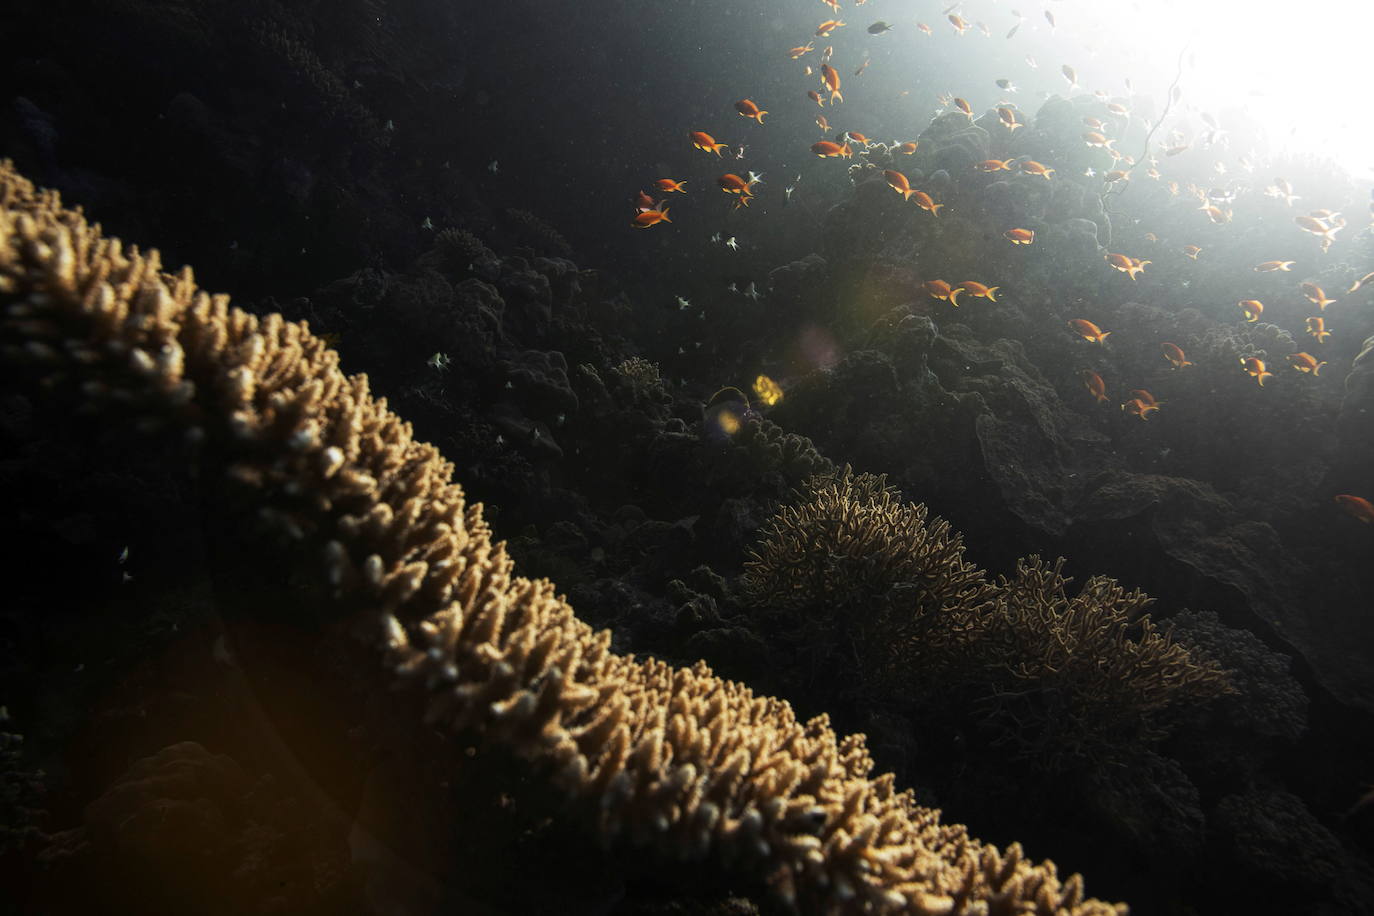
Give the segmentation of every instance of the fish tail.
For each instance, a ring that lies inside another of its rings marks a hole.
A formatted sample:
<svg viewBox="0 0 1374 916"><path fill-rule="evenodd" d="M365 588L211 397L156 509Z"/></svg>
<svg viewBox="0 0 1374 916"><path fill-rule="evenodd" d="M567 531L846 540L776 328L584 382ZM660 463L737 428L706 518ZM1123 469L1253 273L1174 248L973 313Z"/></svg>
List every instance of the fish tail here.
<svg viewBox="0 0 1374 916"><path fill-rule="evenodd" d="M987 293L987 298L992 301L997 301L994 293L1001 288L999 286L990 287Z"/></svg>
<svg viewBox="0 0 1374 916"><path fill-rule="evenodd" d="M665 207L662 211L662 221L667 222L672 222L668 217L668 208Z"/></svg>
<svg viewBox="0 0 1374 916"><path fill-rule="evenodd" d="M958 301L957 303L958 296L962 289L958 288L954 288L946 298L954 307L958 307Z"/></svg>
<svg viewBox="0 0 1374 916"><path fill-rule="evenodd" d="M1101 331L1097 338L1097 342L1100 344L1105 342L1105 338L1111 334L1111 331Z"/></svg>
<svg viewBox="0 0 1374 916"><path fill-rule="evenodd" d="M1312 373L1315 376L1319 375L1320 369L1323 366L1327 364L1326 361L1322 361L1313 368Z"/></svg>
<svg viewBox="0 0 1374 916"><path fill-rule="evenodd" d="M938 216L938 210L945 206L944 204L932 204L931 211L933 216Z"/></svg>
<svg viewBox="0 0 1374 916"><path fill-rule="evenodd" d="M904 196L904 200L909 200L914 193L915 193L915 189L908 189L902 192Z"/></svg>
<svg viewBox="0 0 1374 916"><path fill-rule="evenodd" d="M763 123L763 116L769 112L766 110L762 110L758 112L756 118L757 122L761 124Z"/></svg>

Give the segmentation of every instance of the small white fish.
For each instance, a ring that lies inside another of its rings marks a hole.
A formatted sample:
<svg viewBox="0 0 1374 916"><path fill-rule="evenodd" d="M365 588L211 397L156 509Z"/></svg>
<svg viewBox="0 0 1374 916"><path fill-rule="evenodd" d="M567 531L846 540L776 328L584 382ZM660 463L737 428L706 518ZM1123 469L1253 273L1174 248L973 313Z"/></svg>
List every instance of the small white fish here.
<svg viewBox="0 0 1374 916"><path fill-rule="evenodd" d="M431 218L427 216L422 223L421 226L422 229L430 230L434 230L434 225L432 222Z"/></svg>
<svg viewBox="0 0 1374 916"><path fill-rule="evenodd" d="M712 234L710 241L713 243L720 243L722 240L721 234L718 232Z"/></svg>
<svg viewBox="0 0 1374 916"><path fill-rule="evenodd" d="M451 361L450 357L446 354L441 352L435 352L427 361L427 365L431 368L437 370L441 370L445 369L450 365Z"/></svg>
<svg viewBox="0 0 1374 916"><path fill-rule="evenodd" d="M734 293L739 293L736 282L732 281L727 288L728 291Z"/></svg>
<svg viewBox="0 0 1374 916"><path fill-rule="evenodd" d="M679 310L685 310L690 308L691 304L689 300L683 297L679 296L676 299Z"/></svg>
<svg viewBox="0 0 1374 916"><path fill-rule="evenodd" d="M760 294L757 289L756 283L751 281L746 289L744 295L752 300L756 301L760 298Z"/></svg>
<svg viewBox="0 0 1374 916"><path fill-rule="evenodd" d="M1033 69L1038 69L1038 64L1033 56L1028 54L1025 58L1025 62Z"/></svg>
<svg viewBox="0 0 1374 916"><path fill-rule="evenodd" d="M394 131L395 129L394 121L389 119L384 123L384 129L388 131Z"/></svg>
<svg viewBox="0 0 1374 916"><path fill-rule="evenodd" d="M1094 177L1097 173L1095 169L1091 167L1085 169L1084 176L1090 178Z"/></svg>
<svg viewBox="0 0 1374 916"><path fill-rule="evenodd" d="M487 170L493 174L497 174L499 170L499 165L497 160L493 160L487 165Z"/></svg>
<svg viewBox="0 0 1374 916"><path fill-rule="evenodd" d="M740 145L734 157L738 160L743 159L745 156L746 145Z"/></svg>
<svg viewBox="0 0 1374 916"><path fill-rule="evenodd" d="M785 204L790 202L790 198L795 190L795 185L790 185L785 187L784 191L785 193Z"/></svg>
<svg viewBox="0 0 1374 916"><path fill-rule="evenodd" d="M129 547L125 546L121 551L118 558L118 561L121 565L127 562L129 555Z"/></svg>
<svg viewBox="0 0 1374 916"><path fill-rule="evenodd" d="M1012 81L1008 79L997 79L995 82L998 87L1009 93L1014 93L1018 91L1018 89Z"/></svg>
<svg viewBox="0 0 1374 916"><path fill-rule="evenodd" d="M761 182L763 178L763 174L750 171L749 170L747 184L752 187L753 185Z"/></svg>
<svg viewBox="0 0 1374 916"><path fill-rule="evenodd" d="M732 236L726 240L724 244L732 250L737 251L739 246L738 245L736 238Z"/></svg>

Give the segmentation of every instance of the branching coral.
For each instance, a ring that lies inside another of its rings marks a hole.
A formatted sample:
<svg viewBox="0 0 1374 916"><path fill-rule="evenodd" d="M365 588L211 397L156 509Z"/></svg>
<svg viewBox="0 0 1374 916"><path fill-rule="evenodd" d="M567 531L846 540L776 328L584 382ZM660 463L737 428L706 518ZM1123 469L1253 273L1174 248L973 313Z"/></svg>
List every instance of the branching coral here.
<svg viewBox="0 0 1374 916"><path fill-rule="evenodd" d="M930 519L924 505L903 502L898 491L887 485L883 476L858 474L846 467L837 474L814 476L797 493L797 504L783 507L766 527L745 568L745 596L752 605L798 612L814 632L810 638L830 642L843 634L843 642L855 644L864 670L881 677L892 664L904 665L913 661L902 647L917 646L924 655L934 655L949 639L957 639L965 618L978 615L993 593L982 571L965 561L961 537L942 519Z"/></svg>
<svg viewBox="0 0 1374 916"><path fill-rule="evenodd" d="M1052 863L1031 864L1014 844L1004 852L983 844L895 788L891 774L874 778L863 736L837 737L824 715L799 723L788 704L715 677L702 663L685 670L610 652L610 636L579 621L549 583L517 577L503 547L451 477L453 467L369 392L367 378L343 376L336 356L302 325L253 316L197 289L189 270L167 275L154 252L142 253L103 236L51 193L39 193L7 164L0 166L0 334L5 366L50 400L74 402L95 421L179 429L211 485L226 478L321 573L385 660L388 678L425 721L506 745L532 761L607 840L617 838L673 856L714 861L763 876L779 899L811 911L849 912L1107 914L1124 908L1084 899L1081 877L1060 881Z"/></svg>
<svg viewBox="0 0 1374 916"><path fill-rule="evenodd" d="M982 570L964 560L961 540L943 520L929 520L925 506L905 502L880 478L846 470L832 478L817 477L799 494L801 502L778 511L746 566L745 591L754 606L788 610L803 618L794 624L815 638L855 645L862 669L888 693L923 703L952 700L969 704L994 741L1051 770L1069 759L1102 757L1157 740L1168 730L1164 712L1170 705L1218 695L1230 689L1222 668L1202 652L1173 642L1142 612L1152 599L1097 576L1070 598L1061 560L1052 567L1033 557L1020 563L1014 576L990 583Z"/></svg>
<svg viewBox="0 0 1374 916"><path fill-rule="evenodd" d="M1138 591L1128 592L1108 577L1093 576L1070 598L1060 560L1051 566L1035 556L1020 562L1013 578L999 580L999 599L980 636L968 644L979 673L968 680L982 692L989 721L1003 733L1000 739L1051 768L1072 757L1101 758L1159 740L1170 728L1164 713L1170 706L1213 697L1231 690L1225 671L1200 650L1187 648L1158 627L1143 610L1153 600Z"/></svg>

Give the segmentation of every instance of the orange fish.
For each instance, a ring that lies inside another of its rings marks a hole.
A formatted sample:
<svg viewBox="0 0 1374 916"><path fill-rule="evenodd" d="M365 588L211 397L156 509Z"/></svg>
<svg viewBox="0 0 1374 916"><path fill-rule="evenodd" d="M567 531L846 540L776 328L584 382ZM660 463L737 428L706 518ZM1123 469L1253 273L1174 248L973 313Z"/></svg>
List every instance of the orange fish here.
<svg viewBox="0 0 1374 916"><path fill-rule="evenodd" d="M952 292L950 284L945 281L936 279L923 282L923 286L928 293L934 298L940 300L951 301Z"/></svg>
<svg viewBox="0 0 1374 916"><path fill-rule="evenodd" d="M947 19L961 36L970 26L969 23L956 13L947 14Z"/></svg>
<svg viewBox="0 0 1374 916"><path fill-rule="evenodd" d="M1105 383L1099 374L1094 371L1088 369L1084 369L1080 371L1082 379L1089 393L1095 398L1098 403L1104 403L1108 401Z"/></svg>
<svg viewBox="0 0 1374 916"><path fill-rule="evenodd" d="M632 225L637 228L645 228L663 222L671 222L668 216L668 212L669 208L666 207L661 210L653 209L640 211L634 218Z"/></svg>
<svg viewBox="0 0 1374 916"><path fill-rule="evenodd" d="M823 158L843 157L852 158L852 151L848 144L843 145L829 141L818 141L809 148L816 155Z"/></svg>
<svg viewBox="0 0 1374 916"><path fill-rule="evenodd" d="M1082 120L1085 125L1094 130L1100 131L1106 127L1105 123L1096 117L1086 116Z"/></svg>
<svg viewBox="0 0 1374 916"><path fill-rule="evenodd" d="M1106 138L1103 134L1097 131L1088 131L1082 135L1085 142L1089 147L1107 148L1114 144L1115 140Z"/></svg>
<svg viewBox="0 0 1374 916"><path fill-rule="evenodd" d="M1159 242L1159 237L1155 233L1151 232L1145 232L1144 238L1151 243L1155 243Z"/></svg>
<svg viewBox="0 0 1374 916"><path fill-rule="evenodd" d="M659 190L669 193L674 192L685 193L685 181L681 181L667 178L658 179L655 183Z"/></svg>
<svg viewBox="0 0 1374 916"><path fill-rule="evenodd" d="M1333 497L1333 501L1348 513L1361 522L1366 523L1374 523L1374 504L1362 497L1346 494L1341 494Z"/></svg>
<svg viewBox="0 0 1374 916"><path fill-rule="evenodd" d="M1029 245L1033 244L1035 235L1033 230L1021 228L1008 229L1003 236L1014 245Z"/></svg>
<svg viewBox="0 0 1374 916"><path fill-rule="evenodd" d="M1105 339L1111 332L1102 330L1092 322L1086 319L1072 319L1067 322L1068 326L1079 334L1086 340L1100 344L1104 343Z"/></svg>
<svg viewBox="0 0 1374 916"><path fill-rule="evenodd" d="M1161 345L1162 353L1175 369L1182 368L1186 366L1193 365L1192 361L1187 360L1183 350L1176 344L1169 342L1164 342Z"/></svg>
<svg viewBox="0 0 1374 916"><path fill-rule="evenodd" d="M747 196L752 194L749 184L746 180L733 173L727 173L720 176L717 180L718 184L725 193L736 194Z"/></svg>
<svg viewBox="0 0 1374 916"><path fill-rule="evenodd" d="M1318 316L1311 316L1306 319L1305 324L1306 331L1317 339L1319 343L1324 343L1326 338L1329 337L1331 332L1326 328L1323 317Z"/></svg>
<svg viewBox="0 0 1374 916"><path fill-rule="evenodd" d="M1327 297L1321 287L1315 283L1307 282L1300 283L1300 288L1304 295L1312 302L1317 305L1319 309L1324 311L1326 305L1330 304L1336 301Z"/></svg>
<svg viewBox="0 0 1374 916"><path fill-rule="evenodd" d="M805 45L792 48L789 52L790 57L795 60L814 50L814 45L811 41Z"/></svg>
<svg viewBox="0 0 1374 916"><path fill-rule="evenodd" d="M919 145L919 141L908 141L898 146L895 151L901 153L909 155L914 154L917 150Z"/></svg>
<svg viewBox="0 0 1374 916"><path fill-rule="evenodd" d="M1286 359L1292 368L1302 372L1318 375L1321 367L1327 364L1326 361L1318 361L1305 351L1287 355Z"/></svg>
<svg viewBox="0 0 1374 916"><path fill-rule="evenodd" d="M909 186L909 182L905 175L898 171L892 170L885 170L883 173L888 183L895 191L903 196L905 200L909 200L912 195L916 192Z"/></svg>
<svg viewBox="0 0 1374 916"><path fill-rule="evenodd" d="M865 58L859 67L855 70L854 75L856 77L860 76L867 68L870 65L872 58Z"/></svg>
<svg viewBox="0 0 1374 916"><path fill-rule="evenodd" d="M726 148L727 144L721 142L717 142L712 136L704 132L698 131L693 131L690 135L694 147L702 150L715 152L717 156L721 155L721 150Z"/></svg>
<svg viewBox="0 0 1374 916"><path fill-rule="evenodd" d="M922 191L915 190L911 193L918 205L923 209L931 212L933 216L938 216L938 210L944 206L944 204L935 204L928 194Z"/></svg>
<svg viewBox="0 0 1374 916"><path fill-rule="evenodd" d="M976 281L964 281L951 290L950 302L957 307L957 300L960 293L967 293L971 296L978 298L984 298L996 302L995 292L1001 287L988 287Z"/></svg>
<svg viewBox="0 0 1374 916"><path fill-rule="evenodd" d="M1153 262L1118 253L1107 253L1104 257L1112 268L1128 274L1134 281L1139 273L1143 272L1144 267Z"/></svg>
<svg viewBox="0 0 1374 916"><path fill-rule="evenodd" d="M840 138L843 142L853 141L861 143L867 148L872 145L872 141L863 134L858 132L850 131L846 131Z"/></svg>
<svg viewBox="0 0 1374 916"><path fill-rule="evenodd" d="M1217 206L1208 204L1198 208L1207 213L1209 218L1213 223L1220 224L1230 222L1232 216L1230 210L1217 207Z"/></svg>
<svg viewBox="0 0 1374 916"><path fill-rule="evenodd" d="M840 7L838 0L821 0L821 2L830 7L834 12L838 14Z"/></svg>
<svg viewBox="0 0 1374 916"><path fill-rule="evenodd" d="M830 92L829 102L833 105L837 99L843 103L843 97L840 91L841 80L837 71L832 67L827 64L823 64L821 69L822 81L824 85Z"/></svg>
<svg viewBox="0 0 1374 916"><path fill-rule="evenodd" d="M1354 293L1367 283L1374 279L1374 272L1370 272L1354 282L1347 292L1348 293Z"/></svg>
<svg viewBox="0 0 1374 916"><path fill-rule="evenodd" d="M1342 227L1338 226L1330 226L1315 217L1301 215L1294 218L1295 223L1301 228L1310 233L1329 239Z"/></svg>
<svg viewBox="0 0 1374 916"><path fill-rule="evenodd" d="M1007 107L1000 107L997 109L1000 120L1008 129L1013 131L1018 128L1025 125L1017 120L1016 113L1014 109Z"/></svg>
<svg viewBox="0 0 1374 916"><path fill-rule="evenodd" d="M739 100L734 104L737 111L741 116L754 119L761 124L763 123L763 116L769 112L760 109L757 104L747 98Z"/></svg>
<svg viewBox="0 0 1374 916"><path fill-rule="evenodd" d="M821 115L816 118L816 123L818 127L820 127L823 132L828 132L832 129L825 116Z"/></svg>
<svg viewBox="0 0 1374 916"><path fill-rule="evenodd" d="M659 205L648 194L641 190L636 195L635 209L640 212L657 209Z"/></svg>
<svg viewBox="0 0 1374 916"><path fill-rule="evenodd" d="M824 101L821 95L815 90L808 90L807 94L810 99L816 102L819 107L824 107Z"/></svg>
<svg viewBox="0 0 1374 916"><path fill-rule="evenodd" d="M1248 357L1246 358L1241 358L1240 362L1245 372L1255 378L1260 386L1263 386L1266 378L1274 376L1267 368L1264 361L1256 357Z"/></svg>
<svg viewBox="0 0 1374 916"><path fill-rule="evenodd" d="M1242 300L1237 303L1239 308L1241 309L1246 321L1251 322L1257 321L1264 309L1263 304L1258 300L1251 299L1249 300Z"/></svg>
<svg viewBox="0 0 1374 916"><path fill-rule="evenodd" d="M1026 174L1035 175L1039 175L1049 180L1055 169L1047 167L1035 160L1025 160L1020 165L1021 171Z"/></svg>
<svg viewBox="0 0 1374 916"><path fill-rule="evenodd" d="M988 159L975 164L975 168L984 172L991 172L1001 170L1010 170L1014 160L1010 159L1004 160Z"/></svg>
<svg viewBox="0 0 1374 916"><path fill-rule="evenodd" d="M1187 144L1180 144L1169 147L1164 151L1167 158L1181 154L1191 147Z"/></svg>
<svg viewBox="0 0 1374 916"><path fill-rule="evenodd" d="M1124 170L1112 170L1102 176L1104 182L1113 183L1119 181L1129 181L1129 173Z"/></svg>
<svg viewBox="0 0 1374 916"><path fill-rule="evenodd" d="M927 35L933 35L933 31L929 25L922 22L918 22L917 25L918 30Z"/></svg>
<svg viewBox="0 0 1374 916"><path fill-rule="evenodd" d="M954 97L952 101L955 107L971 119L973 118L973 111L970 104L964 99L960 97Z"/></svg>
<svg viewBox="0 0 1374 916"><path fill-rule="evenodd" d="M828 20L823 22L819 25L815 34L818 37L827 37L836 29L845 26L844 21L834 20Z"/></svg>
<svg viewBox="0 0 1374 916"><path fill-rule="evenodd" d="M1253 270L1257 272L1290 271L1295 261L1288 261L1270 260L1255 266Z"/></svg>
<svg viewBox="0 0 1374 916"><path fill-rule="evenodd" d="M1198 246L1192 245L1185 245L1182 250L1185 255L1194 260L1197 260L1198 255L1202 249Z"/></svg>
<svg viewBox="0 0 1374 916"><path fill-rule="evenodd" d="M1121 405L1122 410L1138 417L1143 420L1147 420L1150 413L1159 410L1159 406L1149 394L1149 392L1142 389L1132 390L1137 396Z"/></svg>
<svg viewBox="0 0 1374 916"><path fill-rule="evenodd" d="M1131 111L1126 106L1116 102L1108 102L1105 107L1110 113L1117 116L1128 117Z"/></svg>

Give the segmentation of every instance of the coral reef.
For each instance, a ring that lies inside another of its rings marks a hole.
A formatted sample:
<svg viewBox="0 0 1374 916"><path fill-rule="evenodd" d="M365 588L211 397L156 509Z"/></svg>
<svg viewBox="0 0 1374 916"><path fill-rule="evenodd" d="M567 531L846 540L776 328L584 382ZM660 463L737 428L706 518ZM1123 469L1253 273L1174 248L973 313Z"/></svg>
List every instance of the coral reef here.
<svg viewBox="0 0 1374 916"><path fill-rule="evenodd" d="M49 397L105 419L128 417L136 430L174 429L193 456L256 510L259 521L318 569L386 660L393 685L432 723L484 736L544 765L548 778L599 827L600 834L693 860L711 856L762 875L780 898L806 908L887 909L950 913L999 908L1075 914L1121 913L1124 908L1085 899L1079 876L1060 882L1053 865L1029 863L1015 844L1000 853L895 789L891 775L876 778L862 737L837 737L822 716L800 724L787 704L714 677L703 664L686 670L609 652L609 636L579 621L549 583L517 577L502 545L493 543L479 506L469 506L446 461L368 391L367 379L342 375L337 356L299 324L249 315L197 289L190 271L166 275L155 252L143 253L105 238L50 193L39 193L7 165L0 169L0 327L6 360Z"/></svg>

